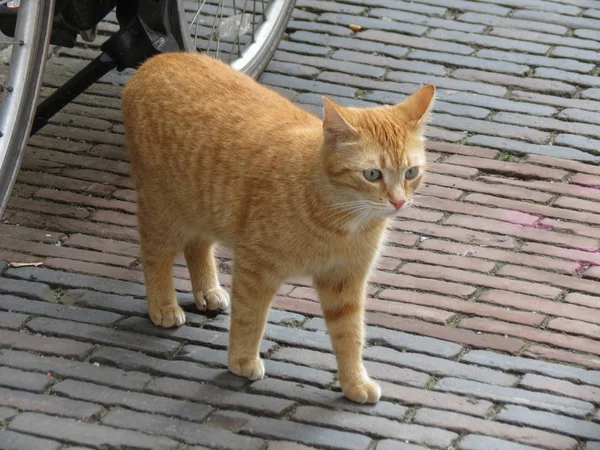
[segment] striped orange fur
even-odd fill
[[[143,64],[126,86],[123,95],[123,112],[127,145],[138,198],[138,224],[150,319],[157,325],[168,327],[181,325],[186,319],[176,300],[171,270],[175,256],[183,250],[188,265],[196,304],[199,309],[222,310],[229,305],[229,294],[219,286],[212,248],[218,242],[230,247],[234,252],[231,323],[228,360],[231,372],[257,380],[265,375],[258,351],[271,301],[281,283],[289,277],[304,274],[313,275],[338,363],[339,379],[346,397],[358,402],[376,402],[380,396],[379,386],[369,378],[362,363],[364,303],[367,279],[382,240],[388,219],[409,205],[425,171],[423,131],[436,88],[427,85],[398,105],[365,109],[343,108],[325,97],[323,121],[246,76],[205,55],[179,53],[156,56]]]

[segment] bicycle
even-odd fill
[[[11,39],[0,40],[0,51],[11,54],[7,72],[3,78],[6,67],[0,64],[0,158],[0,219],[3,214],[16,180],[28,137],[46,125],[50,118],[108,72],[136,67],[149,57],[162,52],[183,51],[197,51],[210,54],[227,62],[234,68],[255,78],[262,72],[275,52],[294,9],[295,0],[133,0],[0,0],[0,31]],[[114,11],[119,28],[101,47],[102,53],[37,106],[49,46],[74,47],[78,37],[86,43],[96,40],[99,24]]]

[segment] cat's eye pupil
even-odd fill
[[[419,171],[418,167],[412,167],[408,169],[407,169],[405,173],[405,177],[408,179],[410,179],[414,178],[418,175]]]
[[[367,169],[363,171],[363,173],[366,179],[370,181],[376,181],[382,178],[382,172],[376,169]]]

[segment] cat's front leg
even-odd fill
[[[337,361],[339,381],[345,396],[351,400],[360,403],[374,403],[379,400],[381,393],[379,385],[369,378],[362,360],[362,352],[364,344],[364,305],[366,293],[366,283],[367,273],[359,267],[352,271],[348,268],[328,272],[314,277],[315,286],[318,291],[323,313]]]
[[[280,284],[273,281],[272,277],[266,277],[261,274],[261,265],[247,266],[235,262],[232,281],[231,314],[231,320],[229,336],[228,359],[228,367],[231,372],[237,375],[247,377],[252,380],[258,380],[264,377],[264,365],[260,357],[259,350],[271,302]]]

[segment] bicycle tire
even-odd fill
[[[255,30],[253,26],[253,37],[256,40],[248,46],[236,60],[229,62],[233,68],[254,78],[258,78],[273,56],[285,32],[286,27],[292,15],[295,4],[295,0],[271,0],[264,15],[267,19]],[[181,31],[184,38],[184,50],[194,52],[199,50],[191,41],[191,37],[187,28],[188,23],[184,17],[185,9],[184,11],[183,0],[177,0],[177,5],[180,16]],[[259,0],[254,0],[255,5]],[[219,13],[217,9],[215,16]],[[202,1],[203,6],[206,1]]]
[[[0,104],[0,218],[4,213],[13,187],[16,180],[33,121],[45,68],[53,18],[55,0],[21,0],[18,12],[11,54],[7,77],[3,87],[4,95]]]

